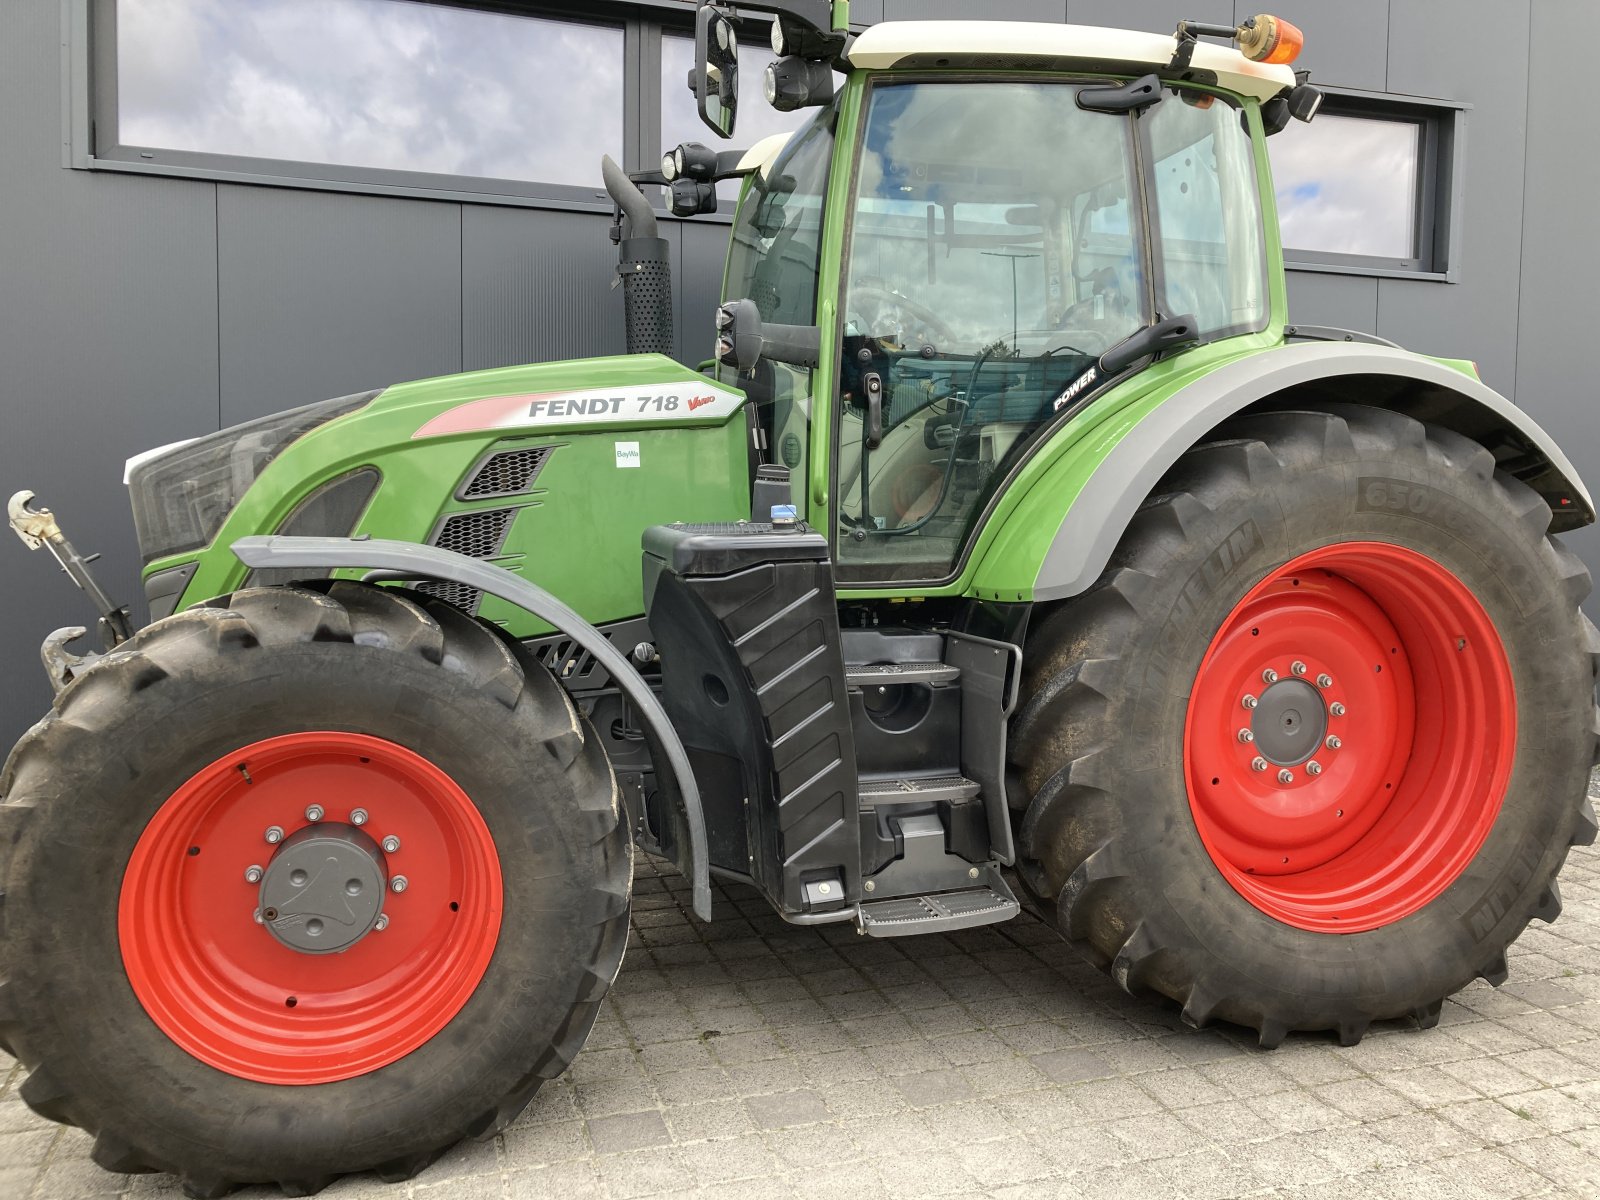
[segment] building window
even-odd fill
[[[107,0],[97,14],[98,42],[110,26],[110,48],[97,51],[97,158],[309,178],[561,196],[561,189],[582,188],[587,197],[598,184],[601,153],[624,158],[624,27],[409,0],[253,0],[226,3],[198,0]]]
[[[1311,125],[1295,123],[1268,141],[1286,263],[1293,267],[1383,273],[1448,275],[1455,152],[1458,135],[1455,106],[1347,97],[1334,93]]]

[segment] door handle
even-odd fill
[[[864,442],[866,450],[875,450],[881,445],[883,437],[883,383],[881,375],[876,372],[868,372],[863,375],[862,380],[866,403],[866,413],[864,427]]]

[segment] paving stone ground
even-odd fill
[[[1245,1030],[1187,1030],[1171,1009],[1128,998],[1032,917],[947,937],[882,940],[784,925],[751,890],[718,886],[716,921],[705,927],[690,920],[684,880],[645,861],[637,872],[631,945],[618,982],[580,1058],[500,1138],[457,1148],[408,1185],[385,1186],[369,1175],[344,1179],[322,1195],[343,1200],[459,1200],[671,1196],[884,1200],[932,1196],[1202,1198],[1242,1196],[1412,1198],[1600,1196],[1600,847],[1574,849],[1560,881],[1566,912],[1554,925],[1532,924],[1510,953],[1511,980],[1497,991],[1478,981],[1448,1001],[1436,1030],[1378,1027],[1356,1048],[1340,1048],[1326,1035],[1294,1035],[1276,1052],[1257,1051]],[[90,1162],[88,1137],[35,1119],[16,1096],[24,1070],[0,1055],[0,1200],[58,1200],[117,1195],[149,1200],[180,1195],[171,1176],[112,1176]],[[240,1191],[240,1200],[266,1200],[276,1189]]]

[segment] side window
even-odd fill
[[[1012,79],[1001,81],[875,82],[866,115],[846,253],[838,401],[836,575],[841,582],[935,580],[953,573],[989,498],[1047,428],[1099,377],[1093,373],[1099,355],[1149,321],[1133,119],[1079,108],[1076,84]]]
[[[834,108],[818,111],[802,131],[795,134],[769,170],[758,172],[748,180],[733,222],[724,283],[724,299],[751,298],[766,321],[807,326],[815,322],[821,255],[825,195],[832,163]],[[764,359],[753,372],[741,373],[726,364],[716,365],[717,378],[746,392],[773,460],[789,467],[796,481],[795,497],[810,496],[805,485],[813,371]]]
[[[1259,201],[1251,144],[1236,107],[1210,94],[1175,89],[1142,119],[1151,165],[1151,216],[1156,245],[1157,305],[1165,317],[1193,313],[1209,338],[1261,329],[1267,317],[1266,280]]]

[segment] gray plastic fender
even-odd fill
[[[643,677],[600,631],[547,591],[501,567],[445,550],[402,541],[323,537],[248,536],[233,542],[231,549],[238,559],[251,568],[284,568],[371,569],[395,572],[407,576],[451,581],[482,590],[527,611],[554,626],[592,655],[611,675],[662,748],[682,801],[689,837],[694,911],[703,921],[712,919],[705,820],[695,778],[683,744],[659,701]]]
[[[1339,393],[1340,377],[1377,376],[1402,385],[1408,393],[1425,392],[1425,403],[1415,406],[1368,401],[1452,425],[1512,434],[1542,455],[1577,509],[1568,518],[1568,527],[1588,523],[1596,517],[1592,497],[1559,445],[1529,416],[1488,386],[1438,362],[1383,345],[1341,342],[1295,345],[1250,356],[1220,367],[1178,391],[1120,441],[1095,470],[1065,516],[1041,564],[1033,592],[1036,600],[1062,599],[1085,592],[1100,576],[1139,506],[1181,456],[1224,420],[1257,402],[1303,385],[1332,384],[1320,398],[1363,402],[1348,379]]]

